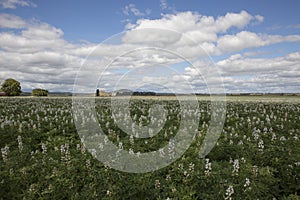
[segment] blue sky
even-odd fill
[[[62,1],[54,0],[52,1],[32,1],[37,7],[19,7],[16,9],[6,9],[2,8],[1,12],[11,13],[19,16],[25,19],[30,19],[34,18],[38,20],[46,22],[56,27],[63,29],[66,39],[75,41],[82,40],[87,40],[93,42],[100,42],[114,34],[123,31],[126,24],[125,20],[130,20],[133,22],[140,18],[155,19],[160,18],[162,13],[172,13],[173,11],[169,9],[162,10],[160,0],[147,1],[143,0],[139,1],[114,0],[110,1],[105,1],[89,0],[85,1],[77,0],[66,0]],[[219,1],[221,0],[204,0],[206,1],[192,0],[185,1],[179,0],[168,2],[168,6],[173,8],[176,12],[192,11],[215,17],[226,14],[228,12],[238,12],[244,10],[254,15],[258,14],[264,16],[264,23],[258,26],[252,26],[251,29],[260,32],[282,34],[295,34],[299,33],[299,29],[294,29],[291,27],[299,25],[299,13],[300,1],[296,0],[288,0],[284,1],[280,0],[264,1],[257,0],[249,1],[242,0],[238,2],[235,0]],[[136,8],[146,14],[143,16],[136,16],[130,11],[128,16],[124,14],[124,8],[130,4],[134,4]],[[152,12],[149,14],[145,13],[148,8]]]
[[[201,68],[201,63],[196,52],[188,54],[189,48],[194,50],[198,44],[205,49],[215,63],[223,79],[226,92],[300,92],[300,54],[299,50],[300,34],[300,18],[299,14],[300,0],[245,1],[227,0],[229,1],[215,0],[206,1],[192,0],[185,1],[179,0],[127,1],[129,0],[95,1],[70,0],[56,1],[0,0],[0,82],[10,77],[20,80],[24,91],[29,91],[36,87],[42,87],[52,91],[72,91],[77,71],[83,70],[82,64],[93,48],[101,52],[108,51],[114,51],[109,53],[97,54],[102,59],[113,59],[118,53],[107,47],[96,47],[99,43],[113,36],[106,44],[111,47],[113,39],[125,39],[126,34],[112,36],[123,31],[128,31],[129,36],[134,30],[145,27],[149,28],[165,28],[174,30],[191,37],[195,36],[196,45],[192,46],[186,43],[174,45],[177,41],[162,47],[163,42],[156,45],[181,54]],[[156,74],[141,74],[140,83],[147,79],[165,86],[174,87],[179,80],[177,76],[181,75],[182,81],[187,81],[199,92],[205,92],[207,88],[203,87],[203,81],[193,68],[174,59],[169,55],[154,57],[161,62],[164,57],[163,64],[139,60],[141,65],[137,65],[136,55],[130,55],[130,59],[125,60],[107,73],[107,77],[102,78],[107,82],[99,84],[102,90],[111,90],[115,88],[114,83],[122,77],[119,73],[140,67],[151,65],[174,66],[178,73],[172,76],[166,75],[155,80]],[[129,41],[119,44],[119,49],[136,43],[132,37],[128,36]],[[148,47],[155,42],[152,37],[151,41],[146,41],[143,45]],[[204,19],[212,19],[206,30]],[[134,84],[133,88],[143,87],[128,80],[128,85]],[[97,69],[92,69],[91,73],[104,70],[99,65]],[[84,86],[93,90],[94,84]],[[145,51],[145,55],[139,55],[145,59],[149,52]],[[218,78],[213,76],[211,84],[218,84],[213,81]],[[181,21],[186,19],[186,24],[180,25]],[[151,52],[152,56],[159,52]],[[148,33],[141,33],[146,37]],[[181,93],[186,88],[181,88]],[[129,61],[134,62],[131,66]],[[204,68],[209,67],[207,63]]]

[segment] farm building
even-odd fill
[[[8,96],[7,93],[3,92],[0,92],[0,96]]]

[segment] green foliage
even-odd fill
[[[4,92],[9,96],[19,96],[21,93],[21,87],[20,82],[17,81],[17,80],[10,78],[8,79],[4,80],[6,81],[0,86],[2,86],[1,90]]]
[[[229,199],[229,193],[232,199],[299,199],[300,193],[300,140],[298,139],[300,131],[300,103],[274,103],[228,102],[227,106],[226,119],[222,134],[213,150],[203,159],[199,159],[199,151],[210,121],[209,102],[200,102],[201,117],[197,135],[190,147],[183,156],[169,166],[151,173],[139,174],[130,174],[114,170],[95,159],[91,155],[81,142],[77,134],[72,115],[72,102],[70,98],[33,98],[29,99],[11,98],[0,100],[0,144],[2,156],[0,160],[0,199],[168,199]],[[130,140],[130,136],[118,128],[111,115],[110,102],[104,99],[96,99],[96,108],[99,121],[109,139],[116,144],[122,140],[125,150],[132,148],[136,151],[145,152],[159,148],[165,145],[172,136],[171,129],[175,135],[180,119],[178,112],[178,101],[158,102],[165,105],[168,112],[167,120],[160,133],[151,138],[134,138],[134,145]],[[140,121],[139,117],[143,116],[141,122],[147,124],[149,120],[147,108],[156,101],[143,101],[135,100],[131,106],[132,119],[136,115],[136,121]],[[263,145],[258,146],[259,141],[263,141]],[[232,187],[234,193],[227,192]],[[238,167],[233,165],[238,161]],[[211,169],[207,166],[211,163]]]
[[[33,89],[32,91],[32,95],[35,96],[48,96],[48,90],[37,88],[38,89]]]

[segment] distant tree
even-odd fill
[[[35,96],[47,96],[48,94],[48,90],[37,88],[38,89],[33,89],[32,91],[32,95]]]
[[[9,96],[18,96],[22,93],[21,88],[20,82],[17,81],[17,80],[10,78],[8,79],[6,79],[2,85],[1,90],[7,94]]]
[[[100,94],[100,92],[98,88],[96,91],[96,96],[99,96]]]
[[[134,91],[132,95],[135,96],[154,96],[157,94],[155,92],[145,91],[135,91],[135,93]]]

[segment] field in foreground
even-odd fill
[[[0,144],[2,156],[0,163],[0,199],[168,199],[300,199],[300,143],[299,139],[300,127],[300,104],[297,98],[265,99],[242,99],[234,99],[229,96],[227,104],[225,124],[217,144],[209,154],[203,159],[199,159],[199,152],[210,122],[210,104],[209,99],[200,99],[198,113],[200,117],[199,125],[195,139],[188,150],[175,162],[160,170],[143,174],[134,174],[126,173],[115,170],[93,158],[83,145],[77,133],[72,115],[72,102],[70,98],[0,98]],[[139,138],[131,137],[117,127],[112,118],[110,106],[108,99],[100,98],[96,101],[96,109],[101,126],[109,139],[118,146],[122,145],[124,149],[135,153],[157,150],[166,145],[175,134],[178,129],[181,117],[179,104],[175,99],[133,99],[130,109],[130,115],[136,122],[146,126],[152,120],[148,115],[148,108],[154,104],[162,104],[168,111],[163,129],[155,136],[150,138]],[[168,157],[174,154],[171,149],[162,155]]]

